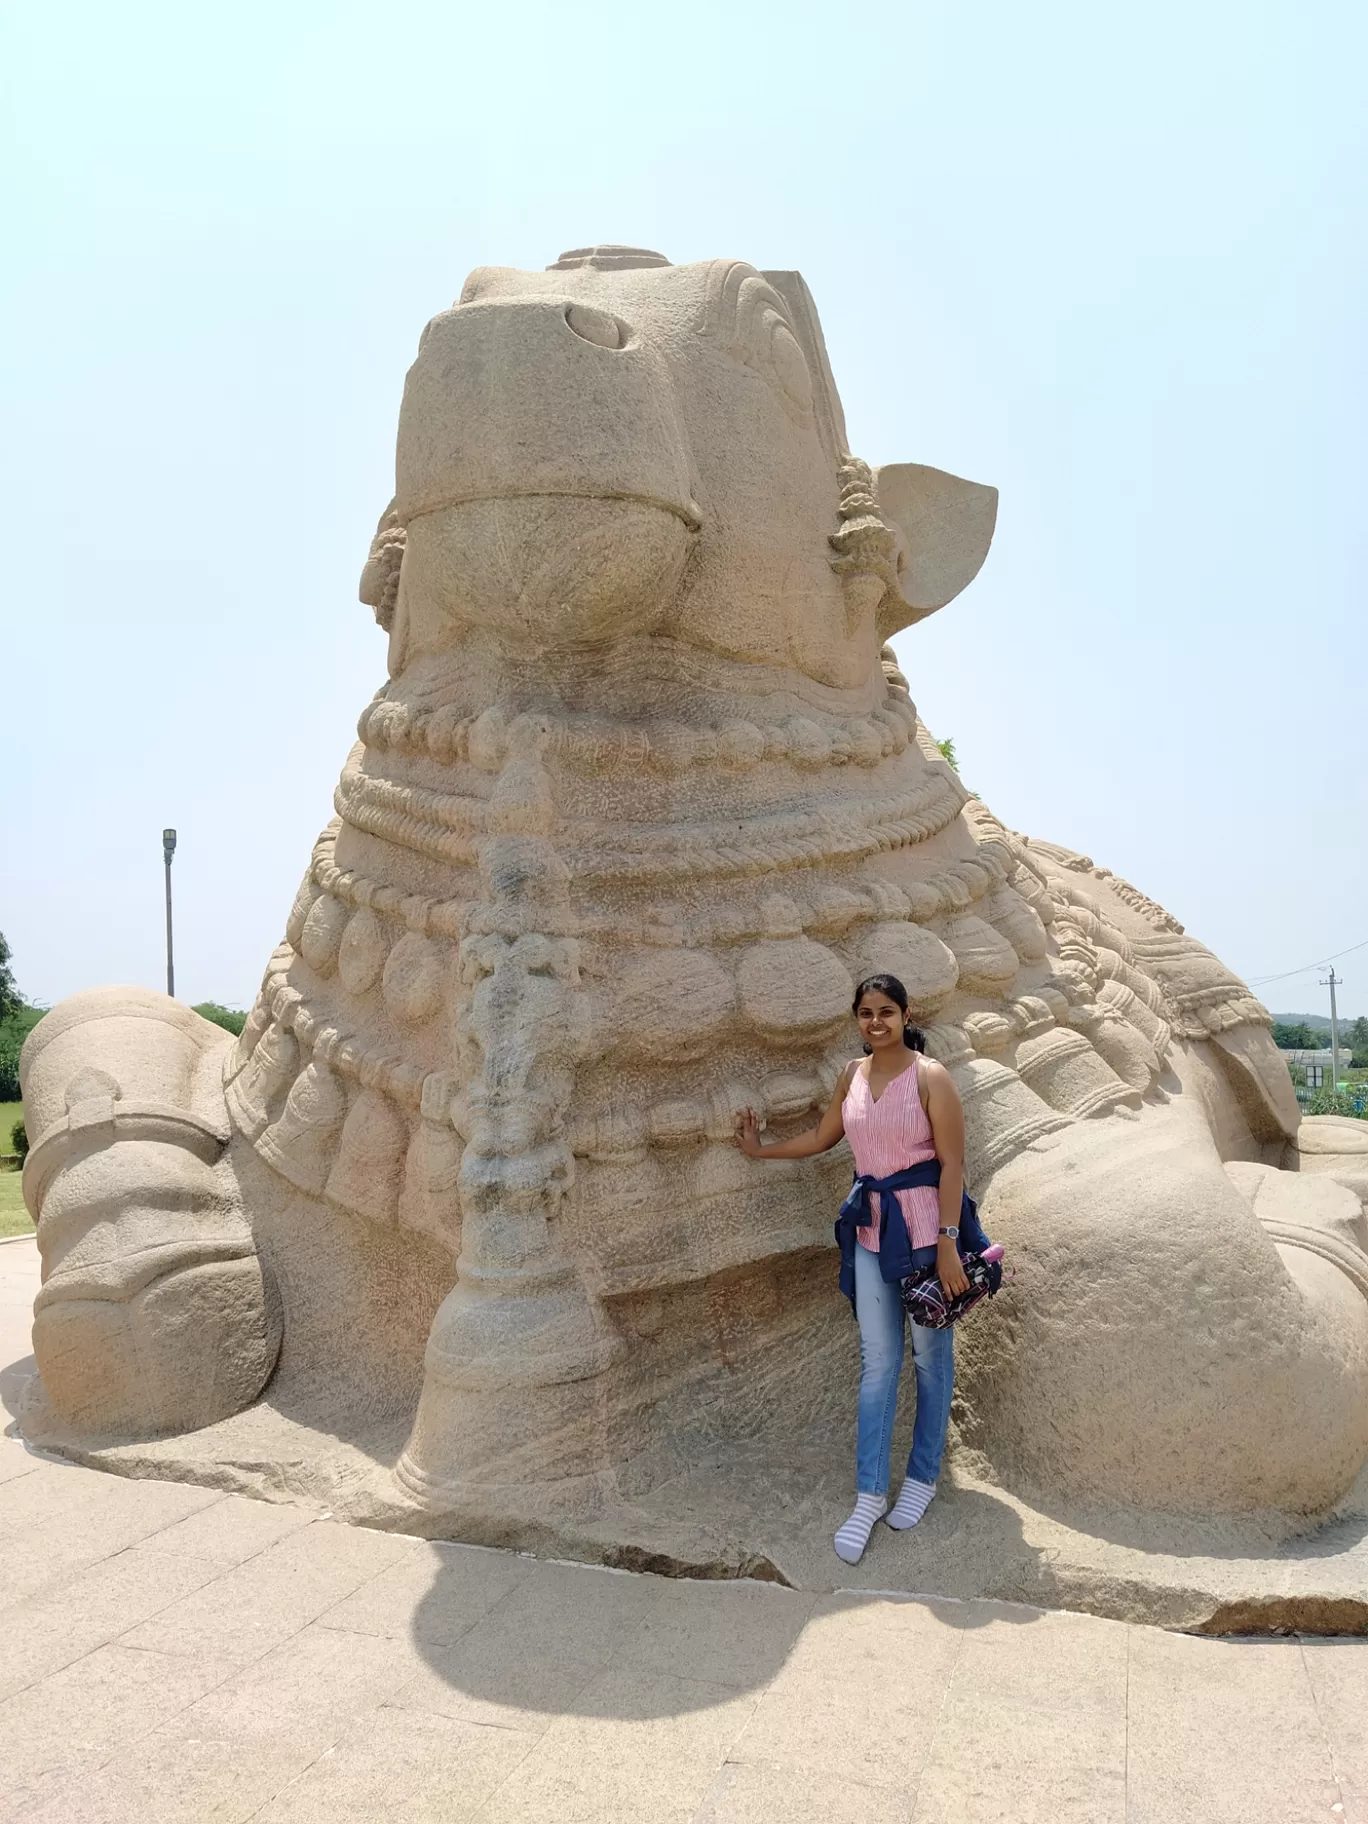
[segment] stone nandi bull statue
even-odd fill
[[[1340,1496],[1368,1453],[1368,1255],[1349,1123],[1298,1147],[1298,1110],[1262,1009],[1220,963],[1144,895],[1078,856],[1010,834],[967,794],[922,727],[886,641],[960,592],[985,559],[995,493],[916,464],[872,470],[852,457],[813,304],[800,276],[723,261],[679,267],[640,249],[571,252],[544,273],[481,268],[424,333],[401,408],[395,501],[382,520],[361,585],[389,639],[389,681],[370,705],[261,994],[237,1042],[162,995],[124,987],[78,995],[45,1018],[24,1053],[29,1196],[45,1267],[33,1333],[42,1386],[29,1408],[32,1434],[115,1438],[202,1428],[268,1394],[322,1433],[380,1414],[402,1431],[393,1473],[405,1500],[458,1523],[597,1513],[676,1472],[690,1439],[800,1424],[851,1387],[849,1317],[836,1292],[830,1229],[849,1163],[755,1169],[732,1145],[733,1110],[749,1102],[775,1127],[810,1120],[851,1051],[851,981],[874,968],[896,972],[966,1104],[969,1181],[1019,1268],[1015,1289],[967,1333],[960,1432],[1011,1486],[1189,1512],[1322,1511]]]

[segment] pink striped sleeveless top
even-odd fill
[[[844,1130],[853,1152],[857,1173],[881,1177],[936,1157],[931,1125],[919,1095],[919,1061],[913,1053],[913,1064],[884,1089],[876,1103],[862,1069],[857,1069],[842,1107]],[[935,1246],[939,1227],[939,1195],[935,1186],[923,1186],[896,1192],[913,1247]],[[859,1243],[870,1251],[878,1252],[878,1223],[857,1231]],[[877,1193],[870,1199],[876,1217],[880,1211]]]

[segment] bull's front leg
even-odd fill
[[[35,1302],[33,1344],[43,1389],[55,1419],[86,1436],[124,1437],[192,1430],[237,1412],[259,1394],[274,1366],[282,1339],[279,1304],[255,1248],[226,1149],[229,1133],[221,1082],[231,1037],[168,997],[136,987],[111,987],[76,995],[47,1014],[26,1045],[21,1065],[26,1123],[33,1142],[24,1173],[24,1195],[37,1226],[44,1281]]]

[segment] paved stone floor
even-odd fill
[[[301,1510],[182,1485],[123,1479],[38,1458],[9,1436],[0,1440],[0,1818],[95,1824],[261,1820],[265,1824],[426,1821],[759,1824],[818,1819],[821,1824],[1111,1824],[1295,1824],[1312,1819],[1368,1824],[1368,1640],[1208,1640],[1051,1611],[851,1593],[818,1596],[767,1585],[675,1582],[351,1529]],[[30,1369],[27,1312],[38,1278],[33,1242],[0,1245],[0,1391],[10,1406]]]

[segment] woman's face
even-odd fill
[[[901,1008],[889,996],[874,991],[861,997],[856,1010],[856,1015],[863,1040],[875,1051],[889,1047],[902,1045],[905,1017]]]

